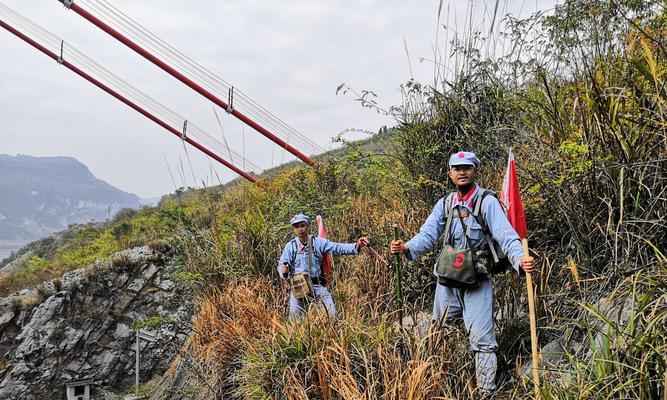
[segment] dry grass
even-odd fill
[[[244,350],[251,346],[254,339],[269,335],[280,326],[274,315],[280,300],[273,296],[274,290],[270,283],[264,280],[245,280],[230,283],[223,291],[214,290],[199,301],[199,311],[194,320],[190,346],[191,356],[196,360],[195,365],[198,377],[204,380],[209,392],[205,395],[219,397],[228,394],[235,386],[227,374],[221,374],[221,370],[232,372],[240,366]]]
[[[282,292],[265,280],[257,278],[230,283],[222,292],[216,291],[203,299],[195,324],[190,351],[197,368],[196,374],[207,388],[198,398],[281,399],[394,399],[472,398],[476,395],[472,357],[467,344],[467,336],[461,329],[444,327],[432,330],[424,337],[417,336],[412,332],[399,329],[391,314],[379,314],[375,320],[360,303],[340,301],[342,311],[335,322],[330,321],[323,312],[312,312],[302,321],[287,322],[281,298]]]

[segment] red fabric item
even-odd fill
[[[503,187],[500,198],[506,209],[509,222],[518,234],[521,239],[527,238],[527,230],[526,221],[521,198],[516,169],[516,162],[510,148],[507,167],[503,182]]]
[[[473,188],[461,199],[460,194],[461,193],[457,192],[453,199],[452,204],[452,208],[460,202],[462,202],[468,209],[472,209],[472,204],[476,195],[479,191],[478,185],[474,184]]]
[[[330,257],[331,257],[330,253],[325,253],[323,257],[324,257],[322,267],[326,284],[328,286],[329,282],[329,278],[331,267],[331,261]],[[326,238],[326,234],[324,225],[322,217],[318,215],[316,218],[316,221],[318,229],[318,237],[322,238]]]

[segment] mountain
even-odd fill
[[[65,228],[70,224],[87,222],[93,219],[99,221],[104,220],[122,208],[139,208],[140,200],[138,196],[124,192],[95,177],[87,167],[72,157],[43,157],[0,155],[0,242],[31,241]]]

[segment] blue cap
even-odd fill
[[[474,153],[470,152],[459,152],[451,155],[449,161],[449,167],[457,166],[462,165],[469,165],[478,168],[480,164],[480,161]]]
[[[311,221],[309,217],[303,214],[297,214],[293,216],[290,221],[290,224],[293,225],[297,224],[301,222],[306,222],[309,226],[311,223]]]

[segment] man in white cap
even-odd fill
[[[498,346],[495,337],[493,315],[493,286],[488,276],[494,273],[493,267],[505,253],[509,262],[520,275],[534,270],[535,259],[528,255],[524,255],[520,238],[510,224],[498,200],[492,192],[478,186],[475,182],[480,161],[473,152],[457,152],[449,158],[449,176],[457,190],[437,202],[432,212],[415,236],[406,243],[400,240],[391,241],[390,250],[393,254],[405,254],[409,260],[414,260],[433,248],[445,233],[444,248],[434,269],[434,273],[438,279],[434,302],[432,320],[436,322],[444,318],[448,323],[462,315],[472,349],[475,353],[477,385],[483,395],[491,395],[496,387],[495,380],[497,365],[496,353]],[[475,280],[470,281],[468,275],[458,274],[467,262]],[[453,278],[465,278],[457,281]]]
[[[290,294],[290,319],[303,316],[307,311],[310,304],[319,301],[325,308],[330,318],[334,317],[336,313],[336,307],[332,297],[327,287],[322,266],[325,254],[342,255],[358,254],[361,248],[368,245],[366,237],[361,237],[354,243],[336,243],[323,238],[309,235],[311,221],[309,217],[303,214],[296,214],[290,221],[296,237],[286,244],[279,261],[278,272],[283,279],[288,279],[297,274],[305,272],[312,282],[314,293],[313,299],[306,297],[299,299],[295,298],[293,290]]]

